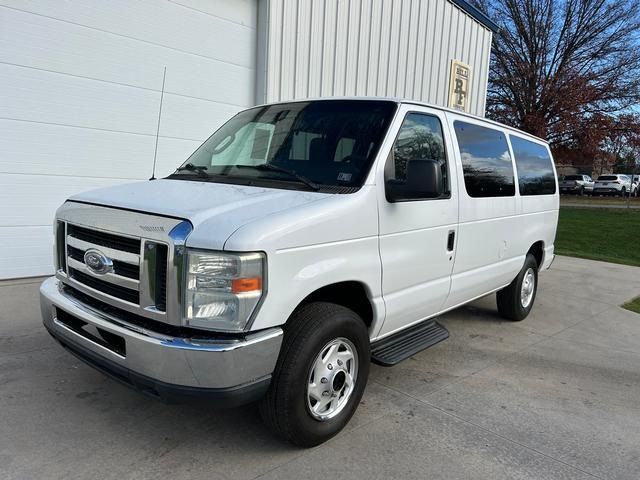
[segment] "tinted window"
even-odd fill
[[[554,194],[556,191],[556,183],[553,169],[552,160],[546,147],[542,145],[514,136],[510,136],[511,143],[515,159],[518,178],[519,191],[521,195],[537,195]],[[583,180],[583,175],[572,175],[573,179],[578,180]]]
[[[308,188],[308,184],[300,180],[300,176],[331,192],[349,192],[361,185],[371,165],[397,107],[396,102],[368,100],[328,100],[320,101],[285,103],[254,108],[239,113],[212,135],[185,163],[187,167],[173,174],[170,178],[198,179],[204,181],[258,185],[283,188]]]
[[[582,181],[584,176],[580,175],[566,175],[563,180],[578,180]],[[516,153],[516,161],[518,168],[518,174],[520,177],[520,166],[518,163],[518,158],[517,160],[518,155]],[[514,149],[514,155],[515,153],[515,145],[514,143],[515,137],[512,137],[512,145]]]
[[[512,163],[505,135],[500,131],[463,122],[457,120],[454,125],[460,151],[464,174],[465,186],[468,194],[472,197],[492,197],[511,196],[515,195],[514,176]]]
[[[438,162],[441,169],[443,182],[442,190],[447,197],[449,192],[448,169],[446,159],[441,122],[437,117],[431,115],[418,113],[408,113],[397,136],[393,149],[385,167],[385,181],[397,182],[401,184],[407,183],[407,163],[413,160],[434,160]]]
[[[598,181],[613,181],[618,180],[618,178],[617,176],[609,175],[602,175],[598,177]]]

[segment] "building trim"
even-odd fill
[[[499,30],[499,26],[487,16],[487,15],[467,1],[465,0],[450,0],[453,4],[459,7],[477,21],[483,25],[494,33],[497,33]]]

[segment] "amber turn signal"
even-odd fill
[[[236,279],[232,280],[232,293],[236,294],[239,293],[257,291],[261,290],[262,286],[261,277],[254,277],[252,278],[246,278]]]

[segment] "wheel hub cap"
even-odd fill
[[[532,268],[529,268],[526,272],[523,279],[521,289],[521,304],[523,308],[527,308],[532,303],[534,294],[535,286],[535,274]]]
[[[325,421],[338,415],[345,407],[354,390],[358,371],[358,359],[356,349],[352,342],[345,338],[336,338],[323,347],[311,366],[308,377],[306,397],[308,410],[316,420]]]

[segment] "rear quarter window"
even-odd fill
[[[460,121],[454,121],[454,127],[461,156],[466,192],[472,197],[502,197],[515,195],[514,172],[506,137],[501,131]]]
[[[552,161],[548,149],[544,146],[516,136],[510,135],[510,139],[516,164],[518,183],[520,195],[544,195],[555,194],[556,190],[556,184]],[[583,180],[583,176],[569,176],[570,179]]]

